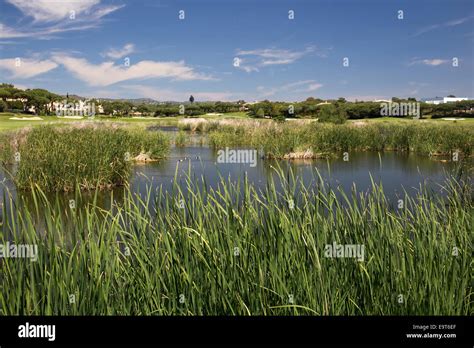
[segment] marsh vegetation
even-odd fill
[[[381,186],[374,184],[370,193],[338,192],[322,183],[317,189],[306,188],[294,177],[280,174],[278,180],[270,182],[261,194],[244,178],[236,183],[222,179],[218,189],[210,189],[188,178],[186,191],[176,184],[170,193],[148,191],[146,195],[139,195],[125,188],[123,204],[118,204],[110,197],[111,210],[103,210],[92,204],[62,215],[60,205],[38,189],[34,189],[36,209],[18,203],[13,215],[4,213],[2,240],[39,245],[37,262],[26,259],[2,259],[0,303],[1,314],[44,315],[154,315],[395,315],[468,315],[472,311],[470,275],[473,263],[471,255],[473,204],[469,186],[464,182],[447,181],[445,188],[448,199],[440,199],[423,190],[418,196],[404,198],[404,210],[389,205]],[[332,243],[365,245],[365,259],[325,257],[325,247]],[[68,219],[74,222],[66,234],[62,228]],[[42,222],[40,234],[37,228],[38,218]],[[75,303],[70,303],[71,295],[75,295]],[[342,201],[335,197],[342,194]]]

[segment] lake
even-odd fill
[[[153,191],[160,189],[171,192],[175,175],[182,190],[186,190],[186,179],[188,172],[194,184],[216,188],[221,178],[235,182],[246,176],[249,182],[258,189],[264,189],[270,177],[277,179],[275,167],[280,167],[285,174],[292,170],[296,178],[301,180],[306,186],[315,186],[319,183],[318,172],[326,184],[335,189],[340,188],[349,193],[354,184],[359,192],[366,192],[372,188],[371,179],[378,184],[382,184],[387,197],[393,201],[404,196],[405,192],[410,195],[416,195],[421,184],[425,184],[435,192],[442,193],[438,184],[442,184],[447,175],[454,167],[454,163],[437,161],[425,156],[413,154],[389,152],[380,153],[366,152],[350,153],[347,162],[343,158],[310,160],[271,160],[258,158],[255,167],[245,164],[217,163],[217,150],[201,144],[198,136],[191,139],[193,144],[185,147],[172,147],[168,157],[158,162],[138,164],[133,167],[130,184],[132,191],[145,195],[150,186]],[[104,209],[109,208],[111,194],[115,201],[120,201],[123,196],[122,188],[116,188],[110,191],[99,192],[97,204]],[[7,190],[16,198],[17,193],[13,184],[4,171],[0,171],[0,195]],[[65,194],[61,193],[59,197],[62,204],[68,205],[69,199],[74,198],[74,193]],[[81,204],[91,203],[95,193],[83,194],[86,199]],[[32,200],[26,191],[20,195],[27,201]],[[11,166],[8,170],[15,170]]]

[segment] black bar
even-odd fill
[[[474,322],[473,317],[448,316],[419,317],[417,316],[403,317],[398,316],[334,317],[151,317],[37,317],[9,316],[0,318],[0,347],[5,348],[21,345],[32,345],[37,346],[81,344],[124,344],[133,346],[152,343],[157,344],[218,344],[222,345],[233,344],[284,344],[288,345],[301,344],[376,344],[428,346],[444,345],[453,346],[472,346]],[[27,323],[37,325],[55,325],[55,340],[51,342],[46,338],[19,338],[19,326]],[[436,334],[455,334],[456,337],[440,337],[408,338],[406,334],[419,334],[426,336]]]

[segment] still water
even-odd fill
[[[258,159],[255,167],[245,164],[217,163],[217,152],[208,146],[196,144],[192,146],[180,147],[173,147],[168,157],[160,162],[138,164],[133,167],[130,185],[132,191],[144,196],[149,188],[171,192],[175,178],[182,189],[186,190],[186,177],[190,176],[192,182],[197,185],[217,188],[221,178],[234,182],[247,177],[248,181],[258,189],[264,189],[272,176],[278,182],[275,167],[280,167],[285,174],[292,170],[297,180],[301,180],[307,186],[311,187],[318,184],[318,173],[327,185],[334,189],[340,188],[349,193],[354,184],[358,192],[367,192],[372,188],[371,180],[378,184],[382,184],[385,192],[391,201],[407,194],[415,195],[422,184],[426,184],[434,192],[441,192],[439,185],[443,183],[446,177],[454,168],[454,163],[437,161],[420,155],[389,152],[381,153],[368,152],[350,153],[348,160],[344,161],[342,157],[328,160],[272,160]],[[100,192],[97,204],[106,209],[110,204],[110,197],[113,193],[114,200],[119,201],[123,195],[123,188],[117,188],[110,192]],[[7,190],[14,198],[18,195],[13,184],[5,173],[0,171],[0,196]],[[74,198],[73,194],[60,194],[60,200],[66,205],[70,197]],[[93,199],[94,193],[84,194],[86,202]],[[28,193],[19,194],[28,201]]]

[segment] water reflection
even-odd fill
[[[292,170],[297,180],[301,179],[306,186],[315,187],[319,181],[318,174],[333,189],[339,188],[349,193],[354,184],[358,191],[368,191],[372,186],[371,180],[382,185],[387,196],[392,200],[405,196],[405,191],[410,195],[415,195],[421,184],[425,184],[436,192],[440,191],[438,184],[443,183],[446,176],[454,167],[453,163],[443,163],[420,155],[387,152],[378,154],[371,152],[350,153],[348,162],[341,158],[326,160],[268,160],[258,159],[256,167],[252,167],[248,164],[217,163],[217,152],[210,147],[194,145],[180,148],[175,146],[166,160],[145,165],[139,164],[133,167],[131,178],[131,190],[145,197],[148,189],[172,192],[175,177],[182,190],[186,190],[186,178],[189,173],[193,183],[202,187],[217,189],[221,178],[235,182],[246,177],[249,183],[262,191],[272,176],[278,182],[275,167],[280,167],[286,176]],[[113,202],[122,203],[124,198],[124,188],[117,188],[111,191],[82,193],[80,201],[73,193],[56,193],[48,194],[49,199],[62,207],[65,214],[70,214],[69,199],[76,199],[78,209],[92,203],[105,210],[109,210]],[[0,180],[4,180],[0,187],[0,195],[10,194],[14,201],[21,199],[34,212],[35,206],[34,201],[29,192],[17,193],[15,187],[4,171],[0,171]],[[8,200],[4,200],[8,212],[10,208]],[[11,172],[15,168],[6,168]]]

